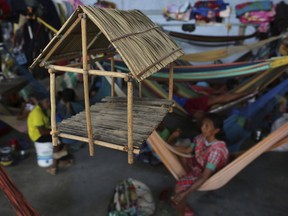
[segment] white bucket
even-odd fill
[[[48,167],[52,165],[53,161],[53,146],[51,142],[43,142],[45,143],[34,142],[36,150],[37,158],[38,165],[41,167]]]

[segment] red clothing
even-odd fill
[[[189,170],[187,175],[178,180],[177,184],[185,190],[193,185],[196,180],[201,176],[206,167],[215,172],[219,171],[222,168],[228,163],[229,153],[227,148],[225,142],[221,141],[216,141],[207,145],[205,137],[201,134],[194,138],[195,147],[194,150],[195,154],[194,157],[188,159],[187,164],[188,162]]]
[[[0,19],[4,19],[8,17],[6,16],[9,16],[11,12],[11,8],[7,1],[8,0],[0,0]]]
[[[184,109],[186,109],[188,113],[192,115],[197,111],[202,111],[207,112],[209,109],[210,108],[208,104],[208,96],[202,96],[200,97],[188,99],[184,106]]]

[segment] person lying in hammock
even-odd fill
[[[225,85],[223,85],[217,88],[209,88],[209,91],[198,91],[201,95],[201,96],[194,98],[187,98],[179,97],[176,95],[173,96],[175,101],[182,105],[183,107],[188,113],[190,115],[194,118],[199,121],[201,121],[201,120],[205,114],[207,112],[215,105],[220,104],[224,104],[248,95],[250,92],[233,93],[227,92],[227,89]]]
[[[191,154],[193,157],[181,160],[181,162],[187,174],[179,179],[176,184],[174,194],[171,199],[174,204],[179,216],[189,215],[193,215],[192,210],[187,206],[186,201],[187,197],[193,192],[199,188],[206,180],[216,172],[223,168],[228,162],[229,158],[229,153],[225,141],[225,135],[222,129],[223,125],[223,122],[218,115],[213,113],[208,113],[204,118],[202,122],[201,131],[202,133],[194,138],[192,143],[188,146],[185,147],[181,146],[175,146],[174,149],[182,153]],[[171,139],[168,141],[172,143],[180,136],[180,131],[177,130],[173,132]]]

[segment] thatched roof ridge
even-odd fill
[[[109,50],[112,44],[129,68],[135,79],[141,81],[155,72],[159,71],[163,67],[175,60],[183,54],[182,50],[178,47],[176,43],[145,15],[141,12],[136,10],[127,11],[123,11],[112,9],[103,9],[90,6],[80,6],[70,17],[36,60],[32,66],[42,61],[43,63],[59,59],[65,59],[65,57],[81,54],[82,47],[81,44],[81,28],[79,20],[79,14],[84,13],[87,17],[87,44],[91,44],[88,48],[88,53],[96,50]]]

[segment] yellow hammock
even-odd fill
[[[266,151],[279,146],[288,142],[288,123],[287,123],[272,133],[264,139],[254,146],[242,154],[237,158],[221,170],[209,178],[198,190],[203,191],[216,190],[223,186],[227,183],[236,175],[243,169],[259,156]],[[176,179],[178,179],[186,174],[186,172],[179,161],[176,155],[172,153],[172,151],[167,148],[168,144],[160,137],[155,130],[148,139],[148,141],[154,150],[158,155],[164,164]]]
[[[274,41],[283,37],[286,37],[286,35],[278,35],[280,36],[275,36],[255,43],[238,46],[231,47],[223,49],[213,50],[198,53],[186,54],[180,57],[179,59],[187,61],[202,62],[214,61],[220,59],[225,58],[231,55],[241,52],[243,52],[255,49],[263,46],[268,43],[270,43]]]

